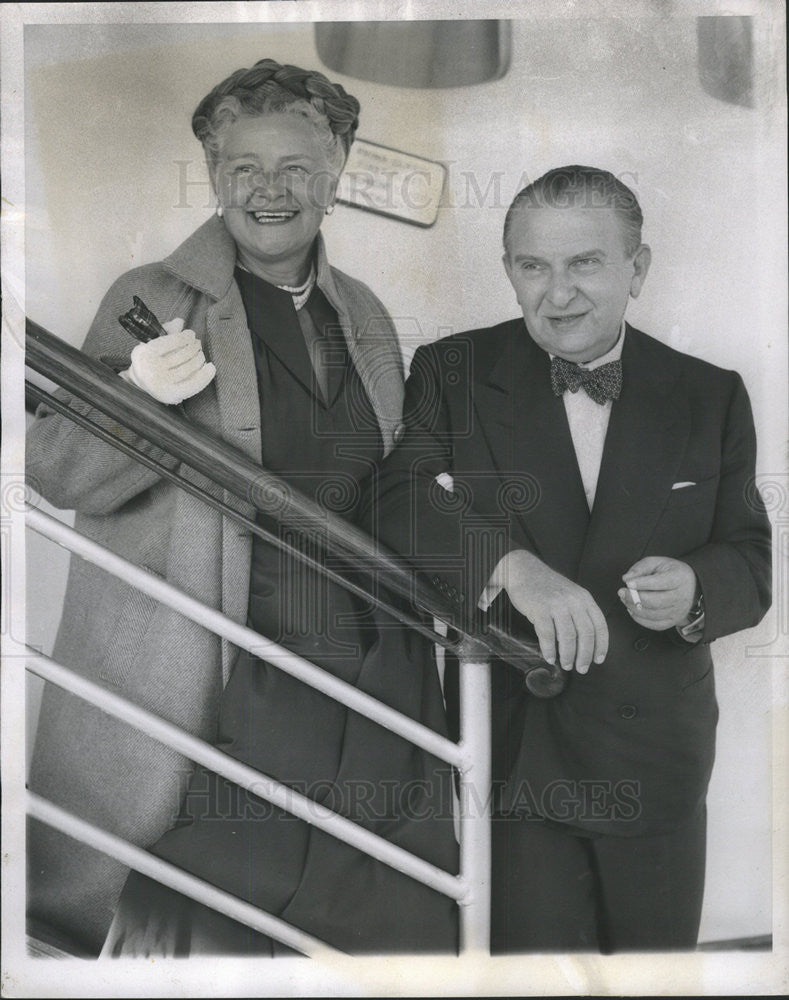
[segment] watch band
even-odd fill
[[[703,623],[705,612],[703,593],[700,592],[693,604],[689,612],[690,620],[687,624],[678,627],[678,630],[684,638],[696,632]]]

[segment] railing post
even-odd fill
[[[466,886],[466,894],[460,901],[460,954],[475,951],[489,952],[490,942],[491,886],[491,683],[489,659],[485,647],[470,640],[462,645],[459,652],[460,668],[460,744],[463,754],[460,776],[460,875]]]

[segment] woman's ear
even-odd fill
[[[337,192],[340,176],[332,170],[324,170],[313,175],[310,181],[311,195],[316,206],[322,209],[329,215],[332,210],[337,198]]]
[[[222,219],[224,212],[224,208],[217,190],[217,171],[215,166],[207,156],[205,162],[212,193],[216,199],[216,215]]]
[[[205,163],[210,185],[211,185],[212,194],[217,195],[216,178],[216,170],[210,159],[206,155]]]

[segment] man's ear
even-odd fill
[[[641,244],[635,254],[633,261],[634,272],[630,284],[630,297],[637,298],[640,293],[647,275],[651,262],[651,249],[647,244]]]
[[[507,251],[505,251],[502,257],[502,262],[506,273],[508,278],[513,285],[514,286],[512,275],[512,268]]]

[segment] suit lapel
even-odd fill
[[[563,403],[550,389],[550,364],[548,355],[532,342],[522,321],[515,321],[507,348],[501,354],[487,379],[476,386],[475,407],[501,481],[524,485],[531,502],[514,513],[536,549],[538,556],[558,571],[570,577],[575,577],[589,521],[589,514]]]
[[[668,368],[660,354],[643,334],[628,327],[623,352],[623,389],[619,400],[613,405],[605,443],[593,510],[578,572],[578,582],[589,589],[606,614],[618,601],[616,590],[622,586],[621,576],[637,559],[641,558],[671,489],[689,435],[689,408],[679,374]]]

